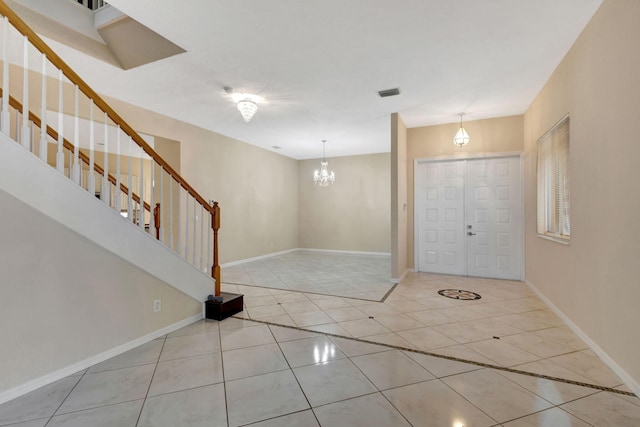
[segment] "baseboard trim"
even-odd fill
[[[399,278],[391,278],[391,283],[399,284],[406,276],[407,274],[411,272],[415,272],[415,270],[411,269],[406,269]]]
[[[543,300],[552,310],[558,316],[569,326],[571,330],[587,344],[603,361],[637,396],[640,396],[640,384],[636,381],[621,367],[601,348],[555,305],[538,289],[529,280],[525,280],[525,282],[529,288],[533,290],[539,298]]]
[[[338,254],[357,255],[375,256],[386,257],[390,257],[391,253],[381,252],[354,251],[342,250],[319,249],[311,248],[299,248],[296,250],[305,251],[317,252]]]
[[[282,251],[271,253],[266,254],[254,257],[238,260],[225,263],[221,265],[222,268],[229,267],[246,263],[260,260],[268,258],[275,256],[282,255],[293,252],[299,249],[295,248],[292,248],[294,249],[290,249]]]
[[[164,335],[172,332],[203,318],[203,313],[200,313],[156,331],[91,357],[28,382],[0,393],[0,404],[4,403],[71,375],[130,350]]]

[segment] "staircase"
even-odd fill
[[[2,241],[0,321],[9,326],[0,330],[3,351],[0,357],[0,403],[106,359],[202,317],[202,303],[210,293],[221,294],[217,236],[220,225],[220,208],[216,202],[204,200],[169,164],[39,38],[2,0],[0,0],[0,29],[2,72],[0,114],[0,209]]]

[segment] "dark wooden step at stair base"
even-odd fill
[[[207,319],[222,320],[235,314],[243,311],[243,294],[236,294],[221,292],[219,296],[223,298],[222,302],[205,301],[205,316]]]

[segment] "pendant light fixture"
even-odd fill
[[[328,167],[328,163],[325,158],[326,154],[326,140],[322,140],[323,144],[323,159],[321,162],[321,167],[320,171],[315,170],[314,175],[314,183],[321,187],[325,187],[329,185],[334,183],[335,179],[335,175],[333,171],[329,172]]]
[[[456,146],[461,147],[469,143],[470,139],[469,135],[463,127],[462,124],[462,117],[464,113],[459,113],[460,117],[460,127],[453,139],[453,142]]]

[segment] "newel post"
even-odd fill
[[[215,296],[219,297],[220,295],[221,273],[220,268],[218,261],[218,231],[220,227],[220,208],[217,202],[213,202],[212,211],[211,209],[212,221],[211,221],[213,232],[213,255],[212,276],[215,281]]]
[[[160,212],[161,206],[160,208],[160,203],[156,203],[154,208],[153,211],[154,223],[156,234],[156,239],[160,241],[160,219],[161,217]]]

